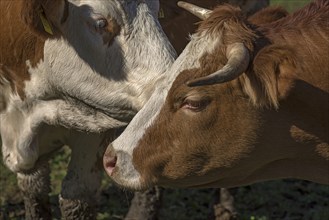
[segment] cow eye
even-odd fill
[[[108,23],[106,19],[99,19],[98,21],[97,19],[95,26],[96,24],[96,30],[101,30],[107,27]]]
[[[206,99],[201,99],[199,100],[186,98],[183,102],[182,104],[182,108],[185,109],[187,109],[196,112],[200,111],[206,108],[206,106],[210,103],[210,99],[204,98]]]

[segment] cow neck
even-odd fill
[[[24,1],[9,1],[4,3],[7,9],[0,20],[0,29],[1,33],[7,33],[0,35],[0,42],[1,40],[0,48],[1,52],[0,59],[1,66],[0,73],[3,78],[10,82],[12,89],[16,91],[19,96],[23,99],[25,98],[24,88],[25,86],[25,81],[31,80],[28,71],[28,62],[31,67],[35,67],[39,61],[43,59],[43,49],[45,40],[35,35],[24,23],[20,17],[19,13],[22,9]]]

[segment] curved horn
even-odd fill
[[[200,7],[186,2],[180,1],[176,4],[180,7],[188,11],[194,15],[198,17],[202,20],[204,20],[209,17],[209,16],[212,11],[212,10],[207,9],[203,8]]]
[[[195,86],[210,85],[222,83],[230,81],[236,78],[242,74],[244,72],[245,72],[248,67],[250,59],[249,52],[247,48],[241,43],[234,43],[236,44],[229,45],[227,49],[227,57],[228,61],[226,65],[221,69],[207,76],[195,79],[187,82],[187,85],[191,87]]]

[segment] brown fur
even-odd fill
[[[10,82],[13,89],[15,89],[22,98],[24,97],[24,81],[29,80],[29,76],[25,62],[26,60],[30,60],[32,66],[35,66],[39,60],[43,59],[43,49],[44,41],[33,34],[29,28],[20,17],[25,8],[24,1],[0,1],[0,8],[2,13],[2,17],[0,20],[0,28],[1,32],[0,41],[1,41],[0,48],[1,53],[0,58],[1,70],[2,76]],[[32,3],[30,1],[25,2]]]
[[[159,20],[162,27],[178,54],[180,54],[187,44],[189,40],[189,34],[193,34],[197,29],[197,25],[200,21],[197,17],[186,11],[178,7],[176,3],[180,0],[160,0],[160,16],[163,12],[164,17],[159,16]],[[248,14],[252,14],[257,11],[269,4],[266,0],[248,0],[244,1],[228,0],[187,0],[187,2],[197,5],[204,8],[211,9],[218,5],[225,3],[229,3],[238,6],[242,7],[243,11]],[[279,16],[279,12],[277,12],[277,16]],[[284,14],[282,10],[282,14]],[[259,21],[262,19],[258,19]]]
[[[227,5],[216,8],[214,13],[200,26],[199,31],[205,31],[209,34],[220,36],[223,43],[211,54],[205,54],[200,60],[201,68],[184,70],[176,79],[169,92],[165,104],[153,125],[148,128],[133,155],[133,162],[136,169],[141,173],[146,185],[151,184],[180,187],[231,187],[265,180],[291,177],[329,184],[328,168],[329,154],[328,136],[329,88],[328,76],[329,70],[328,58],[329,38],[329,2],[324,0],[318,0],[291,15],[269,24],[252,25],[245,20],[239,10]],[[189,87],[185,85],[188,80],[208,75],[226,64],[225,45],[242,41],[249,49],[252,59],[246,73],[231,82],[209,86]]]
[[[266,24],[276,21],[288,15],[288,12],[283,8],[278,6],[276,7],[268,7],[261,10],[255,14],[248,17],[248,21],[253,24],[255,25],[259,25]]]

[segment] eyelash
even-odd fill
[[[194,111],[200,111],[204,109],[209,102],[208,100],[195,101],[186,99],[185,98],[184,102],[183,102],[181,107],[187,109]]]
[[[196,109],[200,107],[201,107],[201,103],[197,101],[186,100],[183,104],[189,108],[190,109]]]

